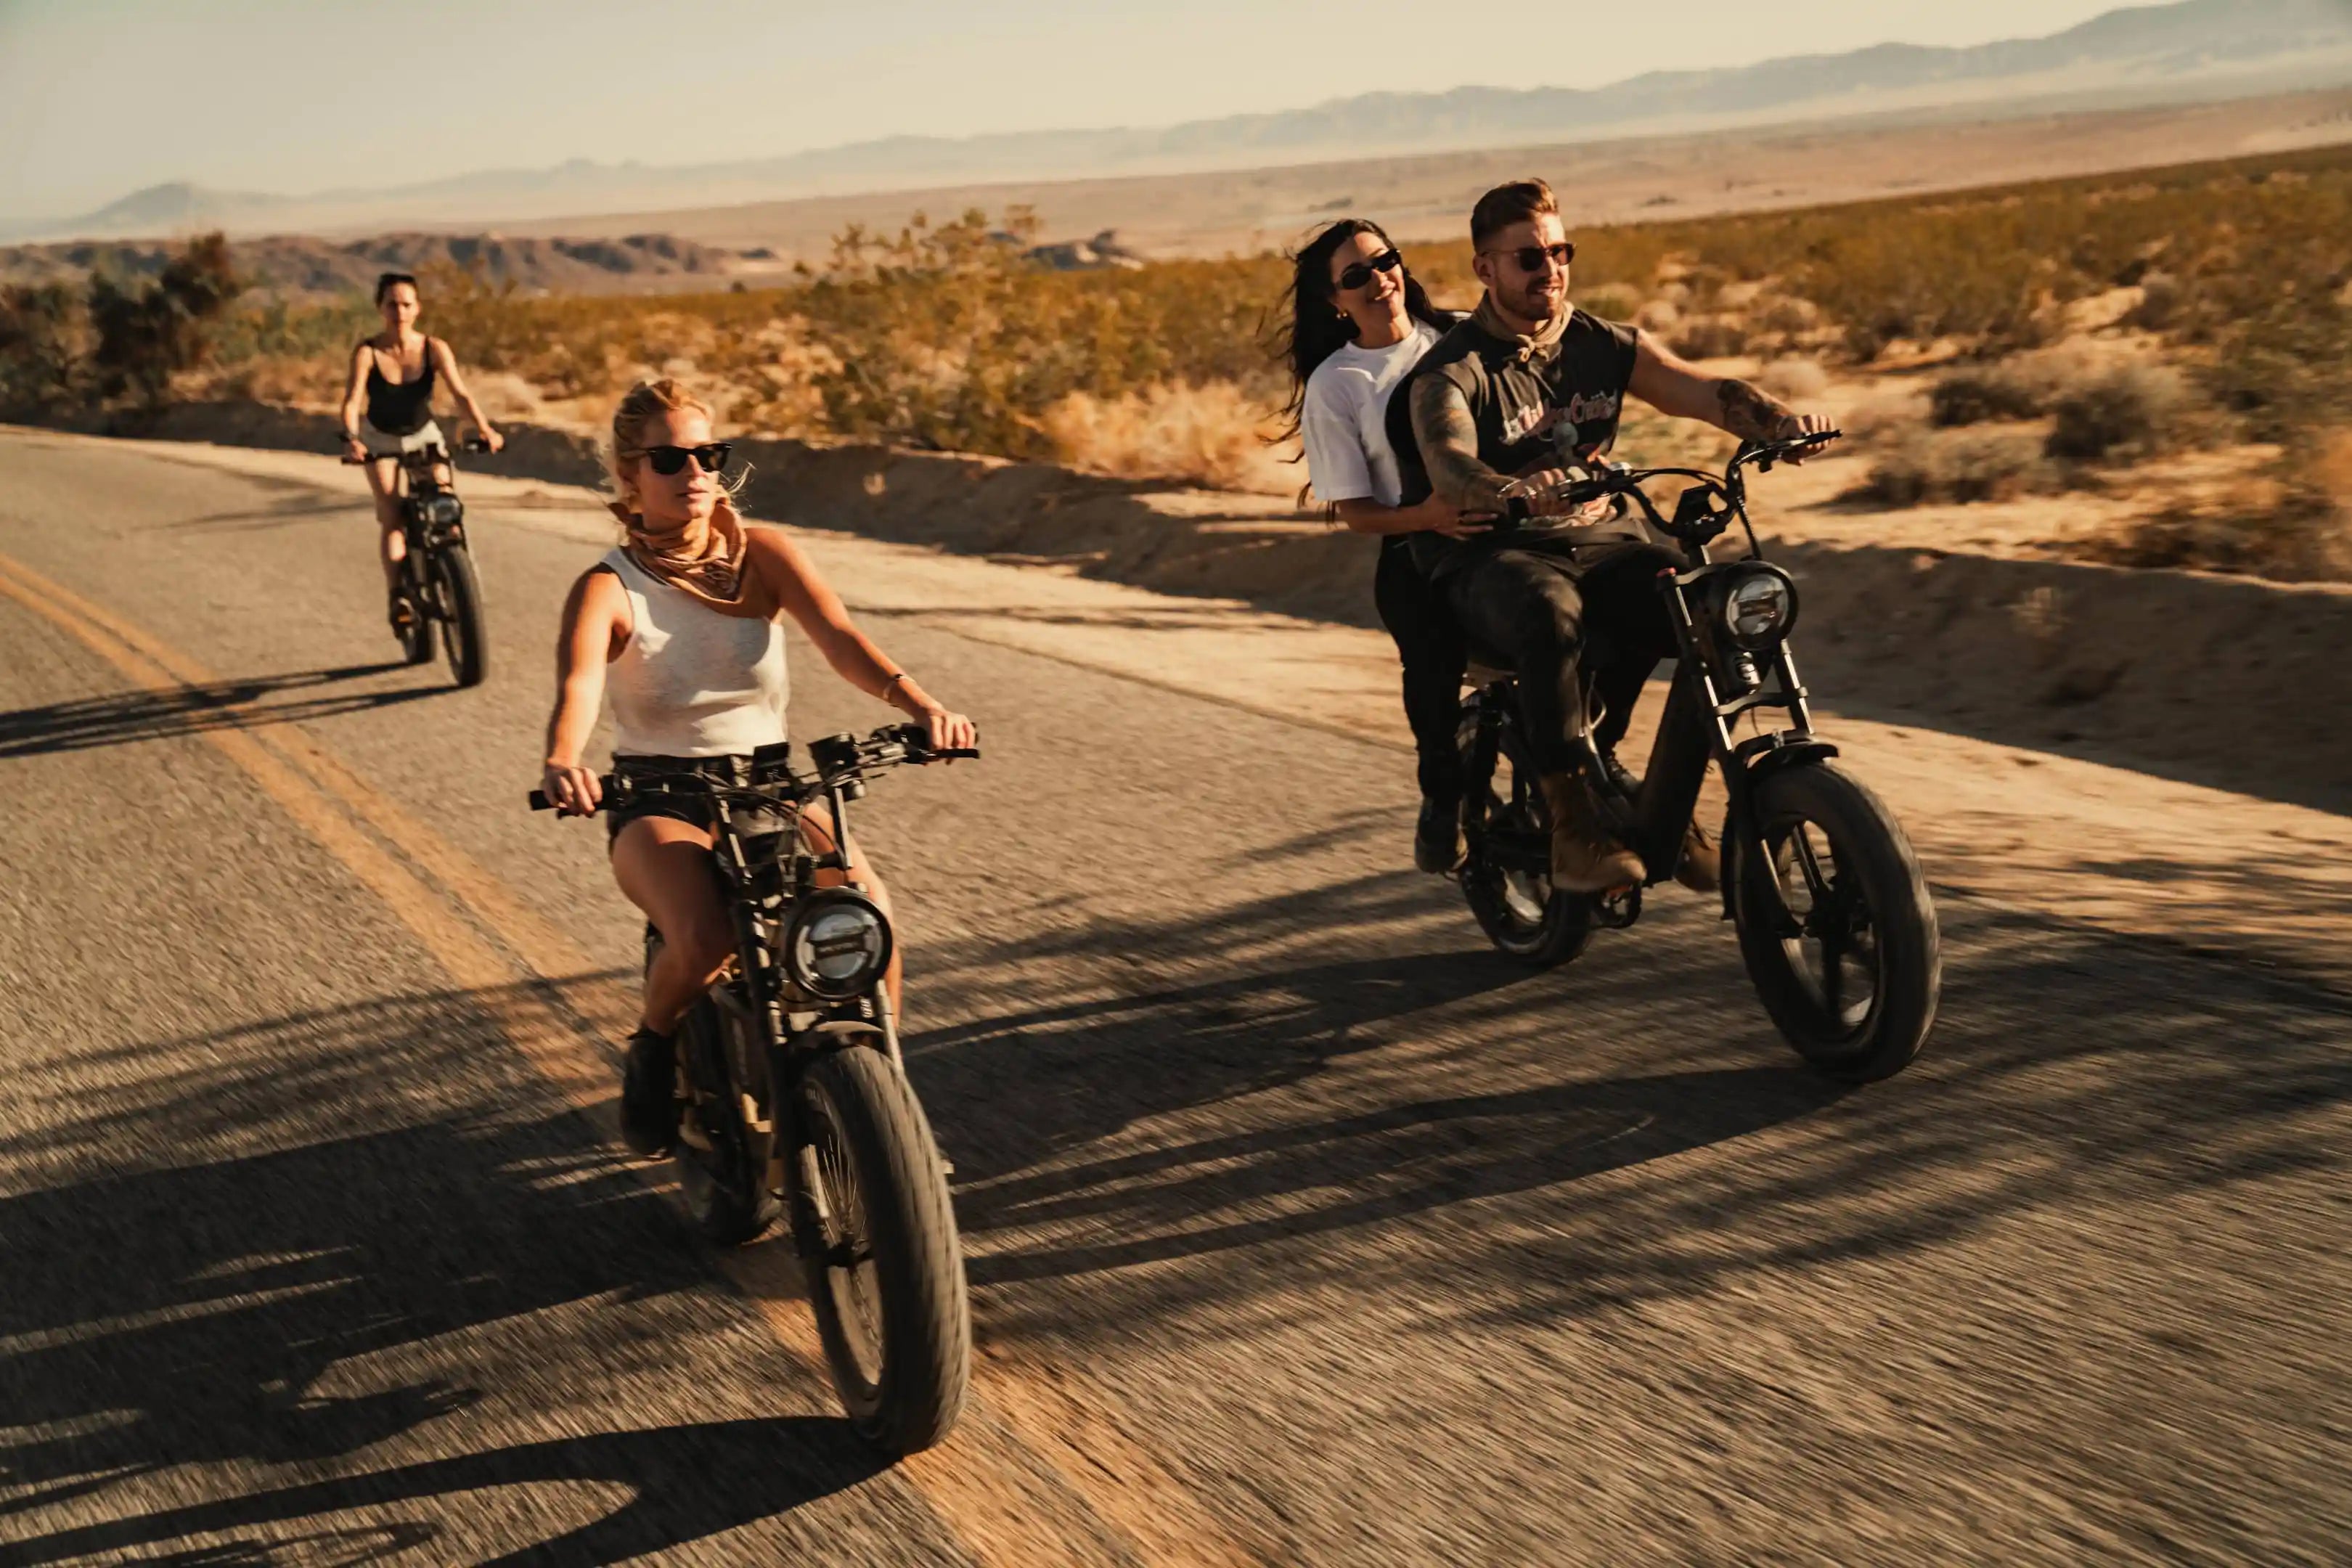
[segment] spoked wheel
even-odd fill
[[[802,1073],[798,1098],[806,1145],[800,1154],[795,1224],[817,1323],[837,1389],[855,1427],[868,1440],[893,1455],[916,1452],[940,1442],[958,1418],[969,1374],[970,1325],[962,1258],[941,1163],[918,1100],[887,1056],[865,1045],[847,1045],[814,1058]]]
[[[1516,731],[1507,727],[1498,738],[1496,759],[1484,791],[1475,789],[1466,809],[1481,820],[1469,824],[1471,850],[1460,874],[1464,894],[1476,921],[1496,948],[1509,957],[1534,967],[1550,967],[1574,960],[1590,942],[1596,922],[1592,901],[1583,895],[1552,889],[1548,868],[1552,820]],[[1475,737],[1465,735],[1465,777],[1475,781],[1478,770],[1470,753]]]
[[[1727,842],[1726,874],[1735,879],[1731,900],[1744,962],[1768,1013],[1790,1044],[1817,1068],[1840,1079],[1867,1082],[1895,1075],[1917,1056],[1933,1020],[1940,990],[1940,947],[1933,906],[1911,846],[1891,812],[1865,785],[1831,763],[1788,767],[1761,782],[1757,803],[1760,844]]]
[[[460,689],[478,685],[487,676],[487,647],[482,621],[481,595],[478,574],[465,544],[452,542],[436,552],[433,574],[438,588],[437,605],[444,653],[453,679]]]
[[[743,1076],[726,1070],[725,1046],[716,1009],[707,998],[698,1000],[680,1023],[677,1039],[680,1058],[696,1091],[683,1109],[675,1153],[682,1194],[692,1219],[707,1239],[720,1247],[739,1246],[756,1238],[780,1215],[782,1206],[766,1184],[773,1147],[772,1121],[763,1129],[758,1107],[747,1093]]]

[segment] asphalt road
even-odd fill
[[[2346,1331],[2350,1000],[2320,985],[2036,913],[1946,898],[1947,1003],[1926,1058],[1897,1081],[1843,1094],[1804,1073],[1761,1017],[1725,928],[1677,892],[1567,971],[1531,977],[1490,955],[1452,889],[1405,865],[1412,784],[1394,752],[888,615],[870,626],[895,656],[983,722],[987,761],[884,780],[859,826],[897,893],[909,951],[910,1071],[955,1165],[981,1356],[969,1418],[943,1450],[883,1468],[840,1421],[775,1247],[721,1257],[695,1243],[661,1182],[613,1144],[604,1038],[625,1019],[637,924],[607,879],[599,829],[527,814],[562,592],[596,549],[530,513],[477,508],[494,672],[472,692],[393,664],[364,510],[342,493],[73,441],[0,440],[0,1564],[702,1562],[1139,1563],[2341,1562],[2352,1555],[2352,1368]],[[797,734],[883,721],[795,647]]]

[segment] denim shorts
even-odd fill
[[[667,817],[709,831],[714,820],[710,800],[688,787],[671,791],[650,787],[636,793],[625,804],[609,805],[603,810],[610,843],[629,822],[650,817]],[[743,754],[689,757],[628,754],[613,758],[614,774],[691,773],[725,784],[746,786],[751,779],[751,758]],[[790,825],[790,814],[780,809],[737,810],[733,815],[738,826],[746,836],[781,831]]]

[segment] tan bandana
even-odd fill
[[[781,608],[772,590],[748,561],[748,533],[730,498],[720,496],[698,549],[688,546],[683,532],[661,534],[647,531],[643,517],[616,501],[609,506],[629,532],[625,552],[642,570],[720,614],[746,618],[772,619]]]

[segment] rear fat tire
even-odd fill
[[[1474,844],[1458,873],[1465,900],[1484,933],[1502,954],[1532,968],[1550,968],[1575,960],[1590,943],[1596,927],[1592,900],[1582,895],[1550,888],[1549,877],[1524,877],[1519,898],[1513,898],[1507,869],[1484,859]],[[1526,801],[1517,813],[1509,801],[1496,801],[1493,770],[1480,770],[1475,755],[1475,718],[1466,714],[1460,746],[1466,795],[1473,800],[1485,798],[1487,826],[1510,827],[1513,816],[1524,813],[1517,830],[1549,835],[1550,820],[1516,730],[1507,724],[1497,738],[1498,764],[1509,766]],[[1531,921],[1520,907],[1530,890],[1543,895],[1540,917]]]
[[[446,615],[441,633],[447,663],[456,684],[462,689],[479,685],[487,675],[487,647],[482,621],[482,606],[478,574],[464,543],[451,543],[438,552],[436,566],[441,590],[442,608]]]
[[[818,1054],[803,1068],[796,1089],[803,1132],[820,1152],[835,1138],[864,1216],[881,1323],[878,1367],[870,1377],[856,1347],[867,1335],[845,1319],[856,1311],[851,1268],[834,1260],[811,1194],[801,1193],[794,1205],[798,1238],[820,1335],[844,1405],[859,1434],[888,1454],[912,1454],[939,1443],[958,1419],[969,1376],[971,1332],[963,1259],[941,1162],[921,1108],[900,1071],[877,1049],[856,1044]],[[825,1202],[839,1213],[840,1197],[828,1192]]]
[[[1794,969],[1782,936],[1773,929],[1771,891],[1757,883],[1754,849],[1740,824],[1727,820],[1724,838],[1724,871],[1744,963],[1767,1012],[1786,1040],[1813,1067],[1834,1079],[1859,1083],[1891,1078],[1916,1058],[1932,1026],[1940,994],[1940,941],[1934,908],[1913,847],[1894,815],[1868,786],[1832,763],[1822,762],[1784,768],[1760,782],[1755,804],[1768,846],[1794,821],[1811,822],[1831,843],[1838,883],[1853,883],[1867,903],[1876,953],[1874,994],[1860,1024],[1848,1026],[1831,1016],[1808,977]]]

